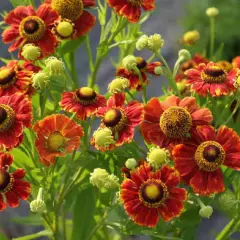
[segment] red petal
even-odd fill
[[[126,113],[128,121],[128,126],[135,127],[141,123],[143,119],[143,104],[136,101],[132,101],[124,108],[124,112]]]
[[[142,0],[142,6],[145,11],[151,11],[155,9],[155,0]]]
[[[168,97],[162,102],[161,103],[162,109],[165,110],[173,106],[179,106],[179,105],[181,101],[182,100],[178,97],[174,95]]]
[[[37,11],[37,15],[44,21],[46,25],[53,25],[55,20],[57,20],[59,16],[58,16],[57,12],[52,9],[51,6],[46,4],[42,4],[42,6],[41,4]]]
[[[13,175],[15,179],[21,179],[25,176],[26,172],[24,169],[18,169],[11,175]]]
[[[77,30],[76,37],[77,38],[81,36],[86,35],[92,28],[95,24],[96,20],[96,17],[92,14],[87,11],[83,11],[83,14],[75,21],[74,21],[76,32]]]
[[[9,52],[12,52],[16,50],[23,45],[26,40],[23,38],[21,37],[17,40],[11,45],[10,46],[8,49]]]
[[[2,39],[4,43],[8,43],[11,42],[19,36],[19,32],[18,28],[10,27],[3,31],[2,35]]]
[[[174,187],[179,184],[180,180],[179,176],[177,172],[174,168],[168,167],[167,165],[163,165],[165,166],[162,166],[161,171],[161,181],[163,181],[169,189],[170,188]]]
[[[237,153],[232,153],[226,154],[226,156],[223,164],[226,166],[236,170],[240,171],[240,152],[235,152]],[[238,146],[240,150],[240,145],[238,145]]]
[[[138,22],[139,18],[140,20],[141,11],[140,7],[135,5],[133,5],[130,3],[127,4],[118,11],[120,15],[122,15],[126,17],[129,21],[134,23]]]
[[[196,111],[191,114],[192,120],[194,126],[201,125],[205,125],[206,123],[206,125],[211,123],[213,119],[213,117],[210,110],[207,108],[202,108]]]
[[[21,180],[17,180],[14,184],[12,191],[14,191],[14,192],[18,197],[19,198],[23,200],[27,200],[30,195],[31,191],[31,187],[29,183]]]
[[[93,7],[95,6],[95,1],[93,0],[83,0],[83,2],[84,8]]]
[[[2,210],[6,209],[6,203],[5,203],[2,195],[0,192],[0,211],[4,211]]]
[[[187,198],[187,191],[183,188],[172,188],[169,192],[169,198],[174,199],[180,201],[185,201]]]
[[[19,204],[19,199],[16,194],[12,191],[8,191],[10,192],[6,192],[5,194],[7,202],[10,207],[14,208],[18,207],[20,203]]]
[[[125,93],[119,93],[115,94],[108,99],[107,104],[107,105],[109,108],[114,107],[122,107],[124,105],[125,99],[126,98]]]
[[[0,153],[0,168],[4,168],[4,167],[12,165],[13,161],[13,159],[12,155],[11,155],[7,153]]]
[[[161,105],[158,99],[157,98],[153,98],[149,100],[145,106],[144,110],[145,112],[144,118],[145,120],[150,122],[159,123],[160,119],[160,117],[162,114],[164,110],[161,107]]]
[[[199,126],[191,132],[192,138],[198,142],[210,141],[214,141],[215,139],[215,131],[214,127],[207,125],[203,126]]]

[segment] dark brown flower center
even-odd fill
[[[10,184],[11,180],[10,174],[4,170],[0,169],[0,192],[5,190],[8,186]]]
[[[11,129],[11,127],[14,122],[15,118],[15,114],[13,109],[9,106],[8,105],[0,104],[0,132],[4,132],[8,130],[10,127]]]
[[[155,208],[159,207],[167,198],[168,196],[168,190],[165,184],[159,180],[151,179],[142,184],[142,185],[139,192],[139,198],[143,203],[145,205],[148,207]]]
[[[223,69],[218,66],[210,66],[202,72],[201,76],[203,80],[207,83],[223,83],[226,79],[226,74]]]
[[[30,41],[34,42],[38,41],[44,36],[46,29],[46,27],[44,21],[40,18],[36,16],[29,16],[25,18],[24,18],[20,24],[19,27],[19,31],[21,36]]]
[[[192,119],[190,113],[185,109],[181,107],[171,107],[164,111],[164,112],[160,118],[160,127],[163,132],[167,137],[172,138],[184,138],[191,128],[192,126]]]
[[[144,69],[147,65],[147,63],[144,59],[140,57],[136,57],[137,63],[137,68],[140,70]]]
[[[0,87],[5,88],[11,85],[15,80],[16,72],[11,68],[7,68],[0,70]]]
[[[197,163],[200,169],[202,169],[206,171],[211,172],[216,170],[221,166],[225,159],[225,152],[223,148],[218,142],[212,141],[207,141],[202,143],[198,146],[198,147],[195,153],[195,160]]]
[[[95,91],[91,88],[87,87],[84,87],[77,89],[75,93],[77,98],[79,101],[81,103],[85,105],[91,104],[91,103],[95,102],[97,95]]]

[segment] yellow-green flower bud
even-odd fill
[[[97,168],[91,173],[90,172],[91,177],[90,175],[90,183],[94,186],[98,187],[99,189],[104,188],[106,184],[109,180],[109,175],[108,173],[105,169]]]
[[[48,72],[52,77],[52,75],[54,76],[58,76],[63,75],[65,71],[65,67],[63,61],[55,57],[50,57],[45,61]]]
[[[209,17],[214,17],[218,15],[219,14],[219,10],[217,8],[213,7],[209,8],[207,8],[206,11],[206,15]]]
[[[196,30],[192,30],[194,31],[189,31],[184,34],[182,38],[183,43],[188,46],[190,46],[197,42],[200,38],[200,35],[198,31]]]
[[[191,59],[191,54],[188,50],[184,49],[182,49],[178,52],[178,56],[181,61],[182,62],[183,62],[187,61]]]
[[[143,35],[137,40],[136,44],[136,48],[139,52],[140,51],[147,47],[148,43],[148,36],[147,35]]]
[[[115,144],[114,138],[112,134],[112,131],[108,128],[100,128],[94,132],[93,135],[95,142],[96,145],[100,147],[107,147],[112,144]]]
[[[122,92],[127,88],[129,87],[129,80],[127,78],[119,77],[111,81],[109,85],[108,86],[108,91],[112,94],[114,94]]]
[[[43,71],[39,72],[35,74],[33,74],[32,79],[32,85],[34,88],[43,90],[44,88],[45,90],[46,86],[47,88],[50,82],[50,79],[47,73]]]
[[[21,54],[24,59],[28,61],[33,61],[37,60],[40,56],[41,55],[41,51],[39,47],[33,44],[27,44],[23,46]]]
[[[185,81],[180,81],[182,82],[177,82],[176,84],[178,89],[180,93],[184,92],[185,88],[186,88],[186,84]]]
[[[114,189],[119,187],[119,178],[113,174],[111,174],[110,176],[109,174],[108,180],[105,184],[104,187],[107,189]]]
[[[124,67],[128,70],[130,71],[135,69],[137,65],[137,59],[136,57],[132,55],[129,55],[125,57],[122,61],[122,63],[123,67]]]
[[[56,28],[56,31],[61,37],[66,38],[70,37],[73,33],[74,32],[74,28],[72,23],[68,21],[61,21],[63,22],[59,22]]]
[[[30,208],[32,212],[39,213],[41,213],[45,211],[46,209],[46,205],[44,201],[43,200],[43,188],[40,188],[38,192],[38,194],[37,199],[33,200],[30,204]]]
[[[160,34],[155,34],[150,36],[149,35],[147,48],[152,51],[155,52],[159,51],[163,46],[164,45],[164,41],[161,36]]]
[[[169,156],[169,151],[163,148],[155,147],[156,148],[151,148],[149,152],[148,151],[147,160],[149,162],[150,166],[151,166],[156,169],[158,169],[164,164],[165,164]]]
[[[234,86],[235,88],[239,88],[240,86],[240,70],[237,74],[236,78],[234,82]]]
[[[199,212],[199,215],[204,218],[208,218],[208,220],[211,216],[213,212],[213,208],[210,206],[205,206],[201,208]]]
[[[162,67],[160,66],[156,67],[155,66],[154,73],[157,75],[162,75],[164,72]]]
[[[130,158],[126,160],[128,161],[125,162],[125,166],[129,169],[131,170],[135,169],[137,165],[137,162],[134,158]]]

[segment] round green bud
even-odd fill
[[[149,35],[147,48],[152,51],[155,52],[159,51],[163,46],[164,45],[164,41],[161,36],[160,34],[155,34],[150,36]]]
[[[113,174],[111,174],[110,176],[109,174],[108,180],[105,184],[104,187],[107,189],[114,189],[119,187],[119,178]]]
[[[164,72],[162,67],[158,66],[159,67],[155,67],[154,72],[156,75],[162,75]]]
[[[155,147],[157,148],[151,148],[149,152],[148,151],[147,160],[149,162],[150,166],[151,166],[156,169],[158,169],[164,164],[165,164],[168,158],[169,154],[168,150],[167,150],[163,148]]]
[[[112,144],[115,144],[114,138],[112,134],[112,131],[108,128],[104,127],[106,128],[100,128],[93,133],[94,141],[95,139],[95,144],[101,147],[107,147]]]
[[[136,57],[132,55],[130,55],[126,56],[124,59],[123,57],[122,63],[123,67],[130,71],[135,69],[137,65],[137,59]]]
[[[64,75],[65,73],[65,66],[62,60],[59,59],[55,57],[48,57],[50,58],[46,59],[45,63],[46,63],[47,70],[51,77],[52,76],[57,76]]]
[[[47,88],[50,82],[50,79],[47,73],[43,71],[39,72],[35,74],[33,74],[32,79],[32,85],[34,88],[43,90],[43,89]]]
[[[41,53],[41,49],[37,46],[33,44],[27,44],[23,46],[21,54],[24,59],[28,61],[34,61],[38,59],[40,57]]]
[[[188,50],[184,49],[182,49],[178,52],[178,56],[180,60],[181,58],[181,62],[187,61],[191,59],[191,54]]]
[[[109,175],[107,171],[105,169],[97,168],[91,173],[90,174],[90,183],[94,186],[98,187],[99,189],[104,188],[106,183],[107,183],[109,179]]]
[[[128,161],[125,162],[125,166],[129,169],[131,170],[135,169],[137,165],[137,162],[134,158],[130,158],[126,160]]]
[[[119,77],[111,81],[109,85],[108,86],[108,91],[112,94],[114,94],[122,92],[127,88],[129,87],[129,80],[127,78]]]
[[[140,51],[147,47],[148,43],[148,36],[147,35],[143,35],[137,40],[136,44],[136,48],[139,52]]]
[[[37,200],[33,200],[30,204],[30,210],[35,213],[41,213],[45,211],[46,209],[46,205],[44,201],[39,199],[35,199]]]
[[[67,21],[62,21],[61,23],[60,21],[56,28],[57,33],[61,36],[65,38],[69,37],[73,34],[74,30],[72,23]]]
[[[210,206],[205,206],[201,208],[199,212],[199,215],[203,218],[208,218],[208,220],[211,216],[213,212],[213,208]]]
[[[219,10],[217,8],[213,7],[209,8],[207,8],[206,11],[206,15],[209,17],[214,17],[218,15],[219,14]]]

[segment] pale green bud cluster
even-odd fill
[[[112,94],[114,94],[122,92],[127,88],[129,87],[129,80],[127,78],[119,77],[117,78],[116,78],[109,83],[108,87],[108,91]]]
[[[159,169],[161,166],[167,162],[169,155],[169,151],[163,148],[155,147],[156,148],[151,148],[147,156],[147,160],[150,165],[151,166],[155,169]]]
[[[122,63],[123,67],[130,71],[135,69],[137,66],[137,59],[136,57],[132,55],[130,55],[126,56],[124,59],[123,57]]]
[[[27,44],[23,46],[21,54],[24,59],[28,61],[35,61],[40,57],[41,53],[41,49],[37,46],[33,44]]]
[[[114,138],[112,134],[112,132],[109,128],[105,127],[106,128],[100,128],[93,133],[94,141],[95,139],[95,144],[100,147],[107,147],[112,144],[115,144]]]
[[[50,78],[48,74],[46,72],[42,71],[40,72],[39,72],[35,74],[33,74],[32,79],[32,85],[34,88],[43,90],[48,87],[50,82]]]
[[[154,34],[149,36],[145,35],[142,35],[138,40],[136,43],[136,49],[140,51],[144,49],[144,48],[148,49],[153,52],[157,52],[162,48],[164,44],[164,40],[162,38],[160,34],[156,34],[156,33]]]
[[[128,161],[125,162],[125,166],[129,169],[131,170],[135,169],[137,165],[137,162],[134,158],[130,158],[126,160]]]
[[[47,72],[48,72],[50,76],[60,76],[65,75],[65,66],[62,60],[55,57],[49,57],[49,58],[45,60],[46,68],[47,68]]]

